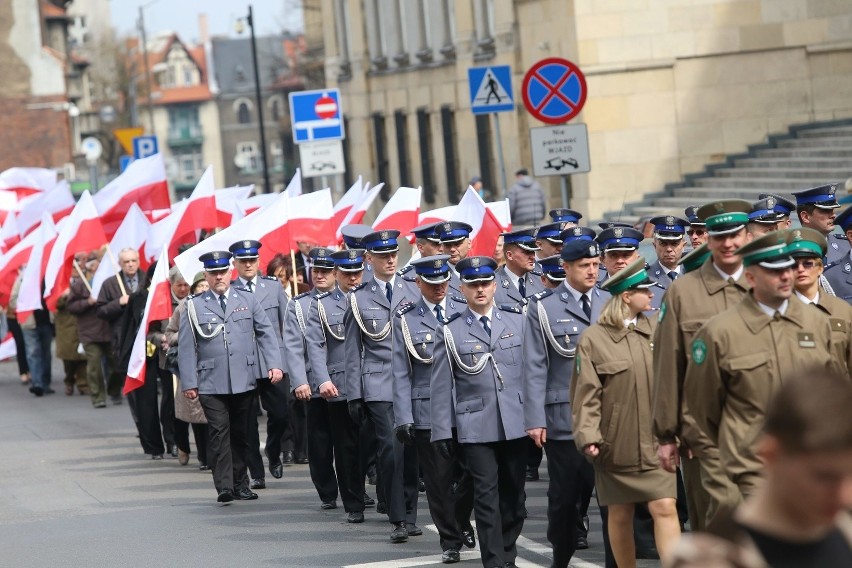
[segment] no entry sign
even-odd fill
[[[531,114],[543,122],[551,124],[563,124],[581,112],[587,96],[587,88],[584,75],[574,63],[562,58],[547,58],[536,63],[525,75],[522,86],[522,94],[524,105]]]

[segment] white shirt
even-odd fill
[[[734,274],[727,274],[723,271],[713,262],[713,267],[722,278],[727,281],[729,278],[733,278],[736,281],[740,279],[743,273],[744,269],[743,265],[741,265]]]
[[[442,302],[438,304],[434,304],[425,299],[424,296],[423,300],[429,310],[434,314],[436,314],[434,310],[436,305],[440,305],[443,315],[446,319],[447,315],[445,306],[446,302],[446,297]]]
[[[375,275],[375,279],[378,283],[382,284],[383,292],[384,292],[386,288],[385,283],[378,275]],[[394,287],[396,274],[394,274],[394,276],[386,283],[389,283],[392,289]]]
[[[507,265],[505,268],[505,273],[507,274],[510,281],[514,286],[515,288],[519,290],[519,281],[522,277],[513,273],[511,269]]]
[[[759,302],[756,303],[762,311],[771,318],[773,317],[776,311],[781,313],[782,315],[785,314],[789,304],[789,300],[784,300],[780,307],[776,309],[768,306]]]
[[[622,320],[624,321],[625,328],[629,328],[631,324],[635,326],[637,322],[638,318],[639,317],[635,317],[631,319],[626,319]]]
[[[802,294],[798,291],[795,291],[795,295],[803,302],[806,304],[818,304],[820,297],[819,291],[817,289],[817,293],[813,299],[808,298]]]
[[[256,278],[247,280],[241,277],[239,277],[239,281],[243,284],[244,287],[248,288],[248,284],[251,283],[251,291],[255,291],[257,287]]]
[[[578,291],[571,287],[566,279],[564,282],[564,285],[567,290],[572,296],[576,302],[581,303],[581,298],[584,294]],[[591,296],[590,294],[591,290],[585,294],[591,302]]]
[[[665,266],[664,264],[660,263],[660,266],[664,272],[667,277],[670,272],[675,272],[675,273],[678,277],[682,275],[682,265],[676,265],[675,268],[670,269]]]
[[[476,318],[478,320],[481,320],[481,318],[483,315],[487,317],[488,319],[489,327],[492,327],[493,321],[493,306],[489,307],[489,311],[485,314],[478,314],[472,310],[471,310],[473,314]],[[481,325],[481,321],[480,322],[480,326]]]

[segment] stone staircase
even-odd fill
[[[619,220],[634,223],[643,216],[674,214],[682,216],[685,207],[723,198],[740,198],[755,201],[761,192],[772,192],[793,199],[790,192],[839,181],[838,194],[845,194],[844,182],[852,176],[852,119],[839,121],[792,126],[787,134],[769,136],[766,143],[750,146],[747,153],[728,156],[724,162],[707,166],[704,172],[687,175],[681,183],[667,184],[663,192],[646,195],[643,201],[636,203],[627,203],[623,212],[614,211],[605,214],[605,220]]]

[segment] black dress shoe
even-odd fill
[[[281,479],[283,476],[283,465],[280,461],[276,463],[271,463],[269,466],[269,470],[272,476],[277,479]]]
[[[258,495],[246,487],[244,487],[237,491],[235,497],[239,500],[254,500],[258,499]]]
[[[589,544],[586,536],[578,535],[577,537],[575,549],[578,550],[585,550],[589,548]]]
[[[44,395],[44,390],[40,387],[30,386],[29,391],[37,397],[40,397]]]
[[[294,457],[293,451],[287,450],[283,452],[283,464],[286,465],[291,465],[295,462]]]
[[[356,524],[364,522],[364,516],[363,512],[359,512],[355,511],[357,512],[352,512],[348,513],[347,520],[348,523]]]
[[[460,562],[460,554],[458,550],[452,549],[446,549],[442,554],[441,558],[441,562],[445,564],[456,563]]]
[[[475,534],[472,527],[468,530],[464,530],[461,535],[462,539],[462,543],[469,548],[474,548],[476,544]]]
[[[408,541],[408,534],[405,522],[394,523],[394,528],[391,533],[390,537],[391,543],[402,543]]]
[[[387,514],[387,506],[385,502],[379,501],[376,506],[376,512],[380,514]]]
[[[218,494],[217,501],[221,503],[228,503],[234,500],[234,495],[231,489],[222,489]]]
[[[539,479],[539,474],[537,470],[538,469],[531,468],[527,468],[525,476],[525,480],[528,481],[538,481]]]
[[[377,479],[375,475],[368,475],[367,478],[367,483],[370,485],[375,486],[377,482]]]
[[[337,508],[337,505],[336,500],[332,500],[334,501],[323,501],[320,507],[321,510],[332,510]]]
[[[370,507],[375,506],[376,502],[373,498],[371,498],[365,491],[363,498],[364,503],[365,507]]]
[[[425,493],[426,489],[425,483],[423,479],[419,479],[418,486],[418,492],[421,493]]]
[[[250,489],[254,490],[255,489],[264,489],[266,488],[265,479],[263,478],[259,478],[257,479],[253,479],[250,484]]]
[[[422,529],[413,523],[406,523],[406,528],[408,536],[419,536],[423,534]]]
[[[173,445],[169,444],[171,445],[167,445],[167,453],[168,453],[173,457],[178,457],[178,450],[176,446],[177,445]]]
[[[305,456],[297,456],[295,459],[295,463],[298,464],[308,464],[309,462],[308,458]]]
[[[200,464],[198,469],[201,471],[209,471],[210,469],[210,467],[206,464]]]
[[[151,457],[152,460],[163,460],[164,458],[163,454],[153,454]]]
[[[55,390],[50,387],[45,387],[44,390],[44,394],[48,395],[51,394],[55,394]]]

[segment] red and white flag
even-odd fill
[[[123,393],[128,394],[144,385],[146,372],[147,338],[148,331],[151,324],[156,321],[169,319],[172,314],[171,286],[168,280],[169,263],[165,249],[159,257],[148,290],[148,294],[141,324],[137,332],[131,351]]]
[[[22,239],[0,257],[0,305],[8,306],[11,294],[11,290],[19,274],[19,270],[28,260],[30,256],[34,245],[40,237],[39,231],[34,231]]]
[[[342,238],[341,229],[347,225],[358,224],[362,223],[364,216],[369,208],[378,196],[385,183],[380,183],[374,187],[368,189],[369,182],[366,182],[363,197],[350,211],[337,228],[336,233],[337,243],[342,242]]]
[[[4,361],[11,358],[16,356],[17,352],[16,344],[13,336],[11,332],[8,332],[6,336],[0,343],[0,361]]]
[[[46,264],[58,235],[57,229],[48,213],[44,213],[41,224],[37,230],[37,237],[22,277],[22,281],[19,289],[17,303],[17,319],[22,323],[36,310],[43,309],[42,298],[42,281]],[[60,226],[65,225],[64,219]]]
[[[149,259],[157,258],[162,250],[166,250],[170,258],[177,256],[178,246],[187,240],[191,236],[192,243],[196,242],[195,231],[202,229],[214,229],[218,223],[218,212],[216,206],[216,201],[212,166],[208,166],[189,198],[174,205],[169,216],[151,225],[149,237],[146,243],[146,254]]]
[[[125,217],[109,244],[113,256],[117,259],[121,251],[126,248],[131,248],[139,252],[140,264],[139,271],[145,271],[150,264],[146,259],[144,248],[149,233],[150,223],[148,219],[137,204],[132,204]],[[92,296],[97,297],[104,283],[109,279],[114,277],[120,269],[113,264],[112,259],[109,255],[105,255],[95,273],[91,284],[92,288]]]
[[[486,206],[494,215],[500,223],[503,230],[503,232],[510,232],[512,226],[509,200],[508,198],[501,201],[491,202],[487,202]]]
[[[12,167],[0,173],[0,191],[7,191],[14,192],[20,198],[50,190],[57,184],[57,174],[55,170],[45,168],[23,167]]]
[[[499,236],[503,230],[500,222],[494,214],[486,205],[475,189],[469,186],[455,210],[450,220],[464,222],[472,226],[471,239],[471,247],[468,256],[493,256]]]
[[[250,196],[242,201],[238,202],[244,212],[244,215],[249,215],[260,209],[269,205],[275,201],[280,197],[281,193],[266,193],[264,194],[259,194]]]
[[[108,237],[112,236],[132,204],[136,203],[145,214],[160,209],[169,209],[171,205],[164,163],[161,153],[146,158],[135,160],[128,165],[124,172],[96,193],[93,197]]]
[[[107,243],[107,238],[104,232],[100,217],[96,209],[92,198],[88,191],[84,191],[80,199],[72,212],[68,217],[57,237],[46,265],[44,277],[44,296],[49,311],[56,311],[59,297],[68,287],[73,270],[73,261],[75,254],[82,252],[86,253],[99,249]]]
[[[376,231],[385,230],[399,230],[403,236],[408,234],[418,225],[422,188],[399,187],[377,216],[372,226]]]
[[[332,223],[338,230],[338,239],[340,238],[339,231],[342,222],[355,205],[359,203],[364,195],[365,191],[361,176],[354,183],[334,206]]]
[[[49,213],[55,223],[71,213],[77,203],[66,180],[61,180],[51,189],[30,197],[23,204],[17,219],[18,228],[21,235],[26,235],[36,228],[42,218],[43,213]]]
[[[301,173],[299,168],[297,168],[293,178],[290,181],[286,189],[285,190],[289,197],[294,198],[300,196],[303,192],[302,188]]]
[[[0,251],[6,251],[10,249],[19,242],[21,237],[18,228],[16,214],[10,213],[3,222],[2,226],[0,226]]]
[[[217,224],[218,227],[227,227],[244,217],[244,211],[238,204],[249,197],[254,189],[254,185],[237,186],[215,190],[216,206],[218,219]]]

